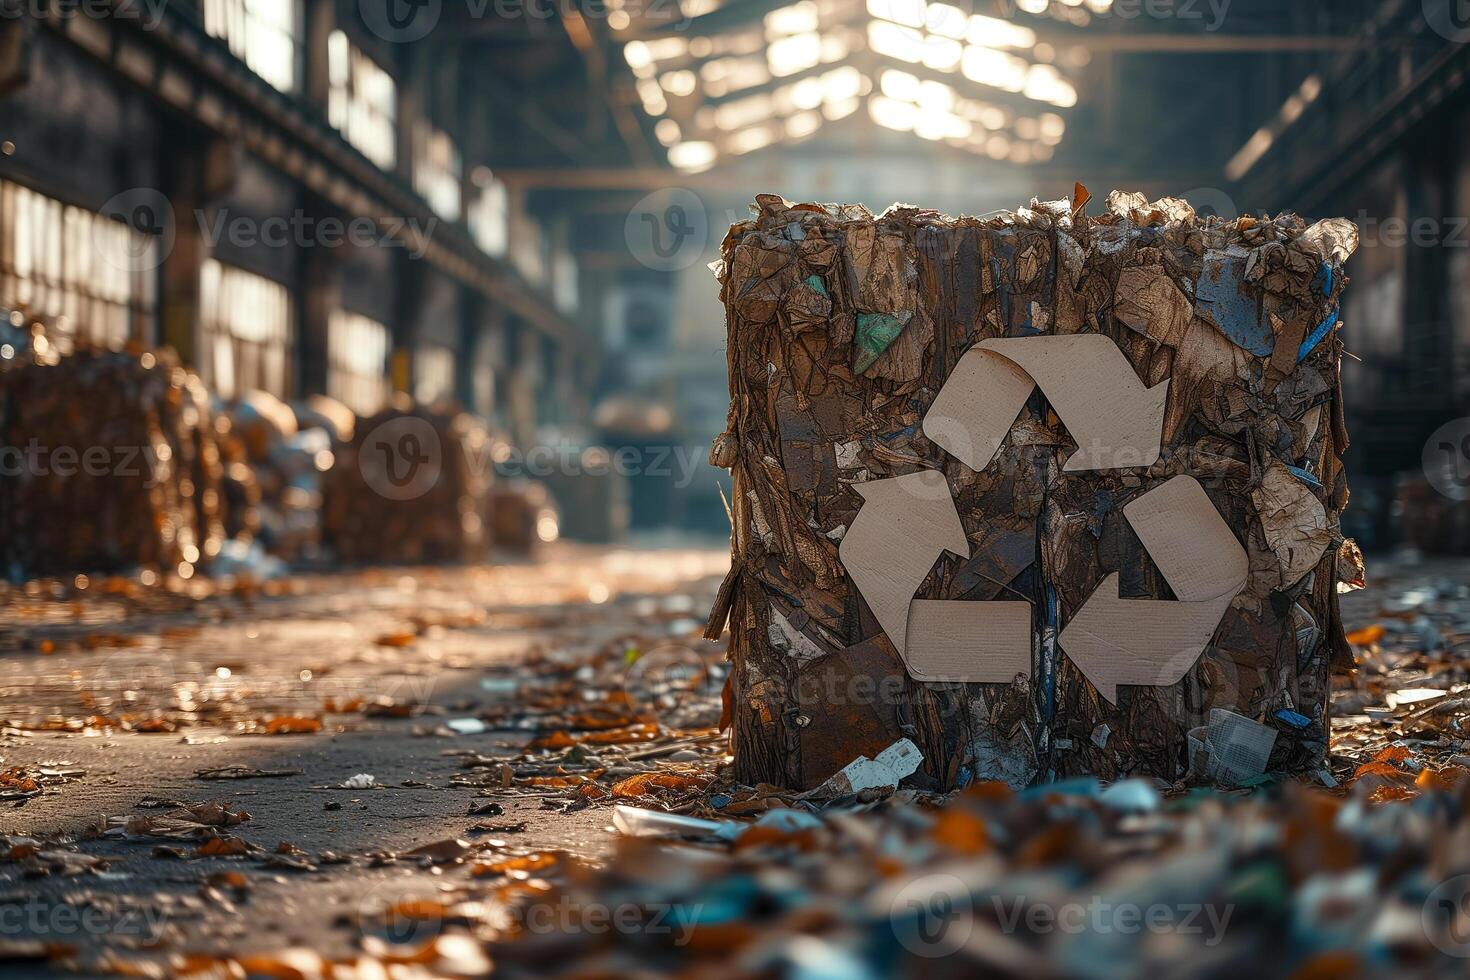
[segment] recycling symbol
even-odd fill
[[[1030,601],[917,600],[915,594],[944,550],[968,559],[971,550],[946,479],[940,471],[928,470],[852,485],[864,501],[838,548],[842,563],[913,677],[924,682],[1007,683],[1032,670],[1032,611]],[[977,472],[990,465],[1033,390],[1039,386],[1079,447],[1063,466],[1069,472],[1147,467],[1159,458],[1168,381],[1147,388],[1112,339],[1096,334],[990,339],[977,344],[960,359],[925,416],[922,429],[932,442]],[[1248,577],[1247,555],[1196,479],[1178,475],[1129,502],[1122,511],[1178,600],[1122,599],[1117,572],[1107,575],[1059,634],[1059,646],[1110,703],[1116,703],[1118,685],[1167,686],[1178,682],[1194,664]]]

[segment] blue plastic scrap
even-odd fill
[[[1269,357],[1274,352],[1276,336],[1257,290],[1247,286],[1243,279],[1248,257],[1245,253],[1213,250],[1206,253],[1202,272],[1196,286],[1196,313],[1238,346],[1258,356]]]
[[[1315,288],[1320,285],[1321,293],[1324,297],[1330,297],[1334,286],[1335,274],[1334,267],[1329,263],[1324,261],[1320,265],[1318,272],[1312,284]]]
[[[1323,487],[1322,482],[1305,469],[1295,466],[1288,466],[1287,469],[1301,481],[1315,488],[1319,489]]]
[[[1297,354],[1297,362],[1300,363],[1328,334],[1337,323],[1339,318],[1339,310],[1335,308],[1328,317],[1311,332],[1304,340]]]
[[[1276,712],[1275,717],[1284,723],[1294,728],[1303,729],[1307,728],[1311,723],[1311,719],[1297,712],[1286,709],[1281,709]]]

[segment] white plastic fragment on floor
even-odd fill
[[[814,828],[821,825],[821,819],[804,810],[783,808],[769,810],[752,824],[728,820],[710,820],[622,805],[614,807],[613,828],[624,836],[647,837],[711,837],[732,841],[751,826],[769,827],[788,833]]]
[[[1221,708],[1211,709],[1209,724],[1190,730],[1188,740],[1191,775],[1207,778],[1223,786],[1237,786],[1264,773],[1276,738],[1275,730],[1239,714]]]
[[[911,739],[901,738],[873,758],[860,756],[822,784],[804,795],[809,797],[824,798],[838,797],[871,789],[896,788],[903,779],[917,770],[923,759],[922,753]]]

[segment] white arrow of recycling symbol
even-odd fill
[[[915,600],[915,594],[943,550],[967,558],[970,549],[945,477],[935,470],[853,485],[865,501],[838,549],[844,566],[913,676],[921,680],[1005,684],[1031,668],[1031,607],[1029,602]],[[972,468],[982,469],[991,462],[1024,404],[1038,383],[1080,447],[1064,468],[1073,471],[1149,466],[1158,459],[1167,382],[1147,389],[1112,340],[1099,334],[987,340],[965,353],[923,420],[929,438]],[[1196,479],[1179,475],[1127,504],[1123,512],[1179,601],[1121,599],[1116,572],[1105,578],[1060,634],[1062,648],[1109,702],[1115,702],[1117,685],[1166,686],[1177,682],[1193,665],[1247,578],[1247,555]]]

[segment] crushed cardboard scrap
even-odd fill
[[[765,193],[726,236],[716,268],[727,318],[730,412],[710,460],[732,470],[732,572],[711,616],[711,635],[730,622],[733,673],[729,696],[739,779],[809,789],[904,734],[923,750],[922,775],[941,787],[1000,777],[1018,786],[1079,775],[1184,777],[1188,735],[1218,707],[1263,722],[1283,710],[1326,726],[1329,663],[1345,656],[1335,590],[1359,574],[1345,562],[1337,518],[1347,499],[1339,373],[1343,263],[1358,243],[1350,221],[1310,224],[1293,214],[1232,220],[1198,216],[1186,201],[1112,192],[1104,214],[1087,215],[1085,187],[1071,200],[1044,202],[978,219],[898,205],[877,216],[859,206],[795,204]],[[1163,568],[1126,516],[1137,501],[1182,476],[1198,481],[1209,508],[1190,567],[1243,569],[1191,611],[1188,574]],[[912,636],[912,603],[1028,604],[1027,641],[996,657],[990,643],[969,651],[987,660],[965,673],[959,623],[983,618],[923,610],[936,638]],[[1280,757],[1310,773],[1323,767],[1321,732]],[[832,690],[884,690],[882,697],[821,697]],[[1130,630],[1139,618],[1166,620],[1168,630]],[[1102,725],[1111,733],[1103,746],[1088,736]]]
[[[121,570],[141,565],[192,576],[197,567],[218,555],[224,536],[223,470],[209,399],[202,382],[169,351],[116,351],[87,347],[57,358],[54,347],[38,344],[0,370],[0,444],[34,453],[27,466],[6,466],[0,474],[0,569],[10,576]]]
[[[397,401],[370,418],[360,419],[351,441],[339,446],[337,461],[325,480],[324,542],[343,563],[415,563],[483,560],[487,555],[491,537],[492,434],[479,420],[465,413],[435,411]],[[386,496],[382,488],[404,487],[402,496]]]

